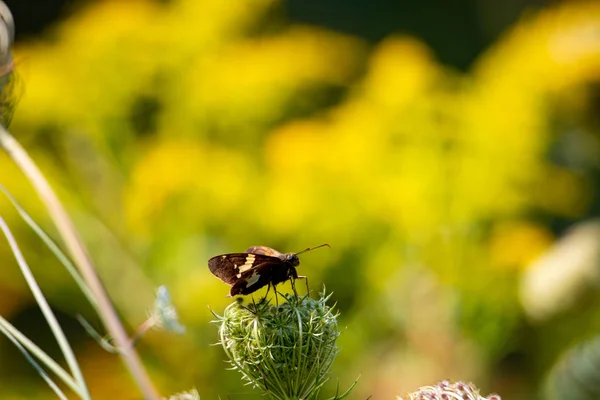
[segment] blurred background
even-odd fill
[[[337,381],[343,389],[362,376],[351,398],[388,399],[442,379],[473,381],[484,393],[497,392],[507,399],[539,399],[547,376],[568,349],[600,332],[600,221],[600,9],[600,2],[524,0],[496,1],[239,0],[53,1],[7,0],[18,26],[15,60],[21,83],[11,131],[32,154],[63,200],[87,244],[110,294],[132,332],[145,318],[157,285],[167,285],[188,331],[185,337],[151,331],[138,346],[154,379],[164,395],[196,386],[202,398],[256,399],[259,395],[241,382],[237,372],[227,370],[209,308],[219,314],[228,303],[228,286],[211,275],[205,261],[216,254],[242,251],[252,245],[266,245],[287,253],[328,242],[332,247],[302,255],[299,273],[307,275],[314,293],[325,284],[340,312],[341,350],[323,395],[333,396]],[[68,275],[2,197],[0,207],[76,349],[95,399],[136,399],[137,393],[118,358],[101,350],[74,319],[80,312],[97,327],[101,326]],[[4,240],[0,242],[0,313],[51,354],[60,354]],[[0,386],[3,399],[48,399],[52,394],[10,342],[0,337]],[[0,153],[0,179],[44,228],[55,234],[45,210],[22,175],[5,155]]]

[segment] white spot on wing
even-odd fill
[[[241,271],[239,272],[244,272],[252,268],[253,264],[254,264],[255,256],[254,254],[248,254],[247,256],[244,264],[240,266],[239,270]]]
[[[255,284],[259,281],[260,277],[260,274],[256,273],[252,275],[247,281],[246,287],[249,287]]]
[[[237,278],[241,278],[242,274],[240,273],[239,272],[236,276]]]

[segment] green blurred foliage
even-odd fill
[[[567,132],[598,138],[597,93],[600,80],[599,4],[570,2],[527,15],[482,56],[467,75],[440,65],[428,48],[416,38],[396,35],[372,49],[357,39],[311,27],[286,24],[275,16],[276,0],[175,0],[167,2],[96,2],[53,29],[44,39],[22,45],[15,54],[26,89],[10,128],[32,154],[68,206],[98,265],[100,274],[129,325],[141,322],[155,286],[167,284],[189,333],[182,338],[151,332],[139,348],[164,394],[196,386],[203,397],[255,398],[234,373],[226,370],[221,349],[208,346],[218,340],[206,305],[221,311],[228,302],[226,286],[209,273],[205,260],[219,253],[241,251],[251,245],[264,244],[288,252],[328,242],[333,248],[302,255],[301,273],[308,275],[313,291],[325,284],[332,291],[342,313],[341,353],[332,371],[344,387],[363,374],[354,396],[387,398],[442,379],[473,381],[484,391],[495,391],[508,398],[528,398],[553,360],[524,362],[512,370],[510,355],[530,352],[527,342],[540,333],[525,320],[516,291],[521,271],[554,242],[553,221],[574,220],[593,214],[595,178],[591,166],[599,160],[594,152],[576,159],[589,162],[582,166],[558,161],[552,154],[571,155],[557,144]],[[81,295],[3,199],[0,205],[55,306],[69,316],[82,311]],[[133,398],[131,385],[118,361],[82,338],[77,347],[97,398]],[[10,318],[28,310],[32,303],[4,242],[0,246],[2,289],[11,298],[0,302],[0,312]],[[45,227],[51,224],[27,183],[4,154],[0,158],[1,181]],[[0,387],[45,399],[48,393],[34,375],[27,389],[4,370]],[[0,360],[11,350],[2,342]]]

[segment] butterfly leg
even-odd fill
[[[294,293],[297,298],[298,296],[295,285],[295,279],[296,278],[292,277],[290,279],[291,286]]]
[[[310,293],[308,281],[308,278],[305,276],[299,276],[298,279],[304,279],[306,284],[307,294],[308,296]]]
[[[277,285],[273,284],[274,292],[275,294],[276,306],[278,306],[278,298],[277,293],[276,286]]]
[[[307,295],[308,295],[310,291],[309,290],[308,280],[306,276],[299,276],[297,273],[296,269],[293,269],[291,272],[291,276],[290,276],[292,287],[297,298],[297,295],[295,287],[295,280],[298,279],[303,279],[306,281]]]
[[[297,276],[296,279],[301,279],[305,280],[307,292],[307,296],[310,293],[308,281],[308,278],[305,276]]]

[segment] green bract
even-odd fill
[[[309,399],[315,397],[321,387],[328,379],[327,375],[338,351],[336,340],[339,335],[337,324],[337,316],[326,303],[329,297],[323,292],[317,300],[304,296],[283,295],[286,301],[278,306],[272,305],[264,299],[257,304],[243,305],[241,301],[234,302],[225,309],[223,316],[218,318],[220,341],[234,369],[238,369],[249,384],[264,390],[274,399]]]

